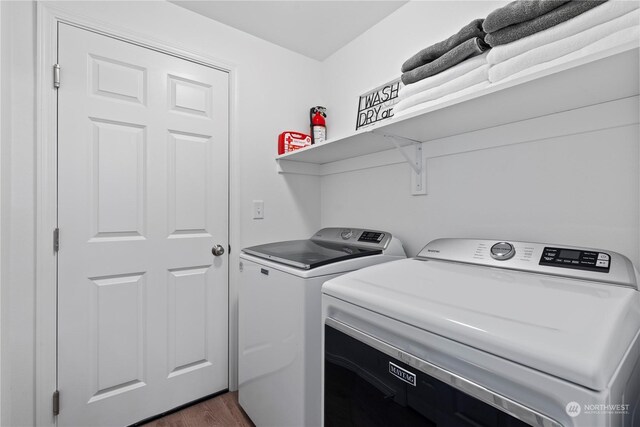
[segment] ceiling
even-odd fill
[[[238,0],[234,1],[192,1],[170,0],[172,3],[237,29],[314,59],[323,60],[344,46],[407,2],[403,0],[381,1],[327,1],[323,0],[309,1],[273,1],[269,0],[255,1]]]

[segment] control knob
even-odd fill
[[[507,260],[511,258],[515,255],[515,249],[511,243],[505,242],[500,242],[495,244],[491,247],[490,252],[491,257],[497,260]]]
[[[351,230],[344,230],[341,232],[341,236],[343,240],[347,240],[353,237],[353,231]]]

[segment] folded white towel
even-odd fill
[[[454,93],[484,81],[488,81],[489,64],[486,64],[452,80],[446,82],[440,85],[415,94],[406,98],[402,99],[395,105],[393,110],[394,114],[418,104],[428,101],[440,98],[449,94]]]
[[[617,18],[634,10],[640,8],[640,2],[636,1],[616,0],[610,0],[578,16],[545,30],[523,38],[513,42],[497,46],[489,51],[487,57],[487,62],[493,65],[503,62],[511,58],[536,48],[571,36]]]
[[[514,74],[538,64],[550,61],[586,47],[597,42],[602,39],[623,29],[639,25],[640,21],[640,10],[636,9],[622,16],[574,35],[536,48],[505,61],[492,66],[489,71],[489,81],[494,82],[499,81],[512,74]]]
[[[401,88],[398,93],[398,97],[402,99],[407,98],[415,94],[431,88],[435,87],[452,80],[486,64],[487,52],[482,54],[468,59],[446,70],[412,84],[406,85]]]
[[[542,70],[563,64],[591,54],[612,49],[618,46],[634,43],[636,47],[640,47],[640,26],[633,26],[619,31],[579,50],[551,61],[539,64],[521,71],[509,75],[502,80],[501,83],[509,81],[542,71]]]
[[[457,99],[464,96],[478,91],[490,85],[490,83],[486,80],[481,82],[463,89],[459,91],[449,94],[437,99],[428,101],[415,105],[404,110],[399,111],[396,113],[394,107],[394,117],[399,117],[418,111],[434,106],[441,104],[448,101]]]

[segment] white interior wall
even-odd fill
[[[526,140],[518,144],[427,159],[427,196],[410,196],[410,168],[405,164],[397,164],[321,177],[322,226],[341,225],[363,226],[391,231],[401,238],[409,255],[414,256],[427,242],[440,237],[466,237],[553,242],[570,245],[600,247],[621,252],[639,264],[639,168],[637,110],[633,121],[622,126],[614,119],[620,114],[629,112],[629,103],[618,102],[602,116],[597,130],[586,131],[591,116],[588,109],[575,111],[564,127],[549,132],[548,128],[558,116],[522,122],[425,143],[426,158],[434,147],[450,144],[471,144],[490,140],[505,144],[526,134]],[[504,3],[479,1],[435,2],[409,2],[322,63],[323,75],[327,89],[328,124],[334,137],[353,133],[359,95],[398,76],[401,63],[418,50],[446,37],[474,18],[483,16]],[[389,158],[398,158],[397,153],[389,151]]]
[[[3,101],[6,89],[3,78],[6,65],[0,59],[0,141],[4,140],[4,135],[3,118],[2,114],[6,106]],[[0,324],[3,324],[3,317],[1,284],[4,282],[3,277],[4,271],[2,267],[4,255],[2,240],[3,235],[2,224],[2,209],[0,209]],[[3,417],[2,404],[1,406],[3,391],[2,386],[3,374],[2,352],[3,344],[3,337],[0,330],[0,424],[2,423]],[[2,178],[3,164],[2,166],[3,151],[0,143],[0,206],[4,206],[4,191]],[[0,52],[4,52],[3,45],[4,42],[3,31],[4,26],[2,9],[0,6]]]
[[[0,324],[1,374],[0,393],[2,410],[0,424],[8,426],[15,425],[33,425],[34,370],[35,278],[35,218],[34,211],[35,197],[34,154],[35,132],[35,34],[33,30],[35,7],[31,3],[1,2],[0,6],[2,10],[0,27],[1,35],[1,100],[2,124],[0,146],[2,198],[1,227],[2,238],[0,242],[1,264],[1,315]]]
[[[401,238],[409,255],[414,256],[428,241],[443,237],[463,237],[550,242],[568,245],[600,247],[624,253],[637,263],[639,259],[638,244],[638,124],[607,128],[605,123],[602,130],[543,138],[533,138],[518,144],[430,158],[426,162],[428,196],[410,196],[410,168],[405,164],[396,164],[359,171],[329,175],[322,178],[322,218],[324,226],[335,224],[355,224],[389,231]],[[451,144],[467,138],[480,143],[487,140],[507,144],[513,136],[525,128],[524,122],[434,141],[430,144]],[[550,123],[550,117],[536,121],[541,128]],[[587,115],[582,113],[576,119],[581,120]]]
[[[414,1],[409,2],[322,62],[322,73],[326,96],[326,105],[328,109],[327,130],[329,138],[341,137],[353,133],[355,129],[358,100],[360,95],[387,82],[399,77],[401,64],[413,54],[430,45],[448,37],[473,20],[484,17],[493,10],[507,3],[507,1]]]
[[[6,66],[5,61],[0,60],[0,141],[5,139],[5,131],[3,113],[6,106],[4,99],[6,95],[6,88],[3,78],[5,74]],[[4,257],[4,247],[2,238],[5,234],[2,226],[3,222],[3,216],[2,209],[0,209],[0,325],[4,323],[3,313],[2,284],[4,281],[4,274],[5,270],[2,268]],[[0,326],[0,425],[3,421],[2,398],[4,391],[2,386],[4,375],[4,366],[2,356],[2,349],[6,344],[2,341],[6,338],[2,333]],[[3,156],[2,144],[0,144],[0,206],[4,206],[4,197],[5,193],[3,185],[2,175],[4,170],[2,162]],[[3,19],[3,10],[0,6],[0,52],[5,52],[4,46],[5,40],[3,36],[5,23]]]
[[[147,2],[64,2],[48,3],[55,7],[171,46],[218,59],[234,67],[235,73],[231,95],[235,100],[231,133],[232,170],[238,171],[232,177],[231,200],[238,200],[237,216],[230,218],[238,238],[229,261],[232,275],[230,313],[230,361],[236,360],[236,338],[237,294],[233,282],[239,248],[257,243],[308,236],[317,230],[320,221],[319,178],[307,176],[284,176],[276,174],[274,158],[277,153],[277,134],[284,130],[305,130],[308,126],[308,107],[322,103],[318,86],[309,82],[318,82],[320,70],[318,62],[231,28],[164,1]],[[2,23],[2,152],[2,297],[1,342],[2,362],[1,425],[20,426],[34,425],[34,350],[35,285],[34,281],[35,175],[35,106],[36,10],[34,2],[0,2]],[[255,199],[265,200],[265,220],[252,220],[251,202]],[[232,371],[230,375],[231,387],[235,386],[236,374]]]

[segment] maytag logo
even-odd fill
[[[440,253],[440,250],[432,249],[427,249],[428,252],[433,253]]]
[[[393,375],[405,382],[413,386],[416,386],[416,375],[398,366],[391,362],[389,362],[389,372]]]

